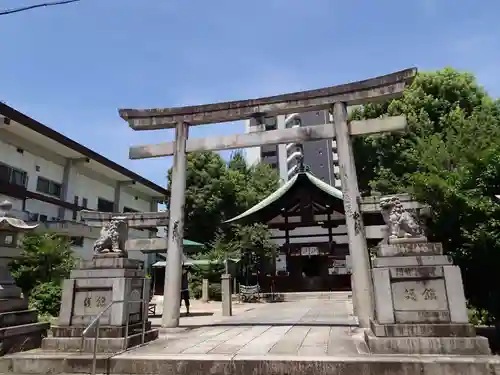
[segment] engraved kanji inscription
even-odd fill
[[[424,298],[424,300],[437,300],[437,296],[435,290],[432,288],[425,288],[422,293],[422,295]]]
[[[405,289],[405,297],[403,297],[407,300],[417,301],[417,296],[414,288],[409,288]]]
[[[88,296],[84,298],[84,300],[83,304],[85,308],[87,308],[91,307],[91,297]]]
[[[106,297],[104,296],[97,296],[96,301],[96,306],[99,307],[104,307],[106,303]]]

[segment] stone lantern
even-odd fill
[[[20,256],[22,240],[25,233],[33,230],[39,225],[29,225],[21,219],[15,217],[11,213],[12,205],[9,201],[0,202],[0,328],[0,355],[36,348],[40,347],[42,338],[45,335],[49,325],[48,323],[37,323],[38,317],[37,311],[28,309],[28,301],[21,296],[21,289],[16,286],[9,270],[9,264],[15,257]]]

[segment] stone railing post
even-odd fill
[[[229,274],[223,274],[221,278],[222,306],[222,315],[225,316],[232,316],[232,306],[231,283],[231,275]]]
[[[209,300],[209,284],[208,279],[203,279],[202,282],[202,294],[201,301],[207,303]]]

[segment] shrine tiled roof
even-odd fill
[[[324,182],[308,172],[300,172],[278,189],[267,197],[243,213],[229,220],[225,221],[225,223],[229,223],[236,222],[255,214],[276,202],[283,197],[298,183],[304,184],[304,182],[320,190],[330,196],[339,200],[343,200],[342,192],[338,189]]]

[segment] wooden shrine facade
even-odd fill
[[[270,266],[258,274],[258,281],[263,290],[268,292],[272,289],[276,292],[335,291],[351,289],[350,273],[349,244],[342,197],[342,192],[318,179],[308,172],[302,171],[292,179],[260,203],[228,222],[260,222],[267,223],[274,242],[280,247],[277,256]],[[378,243],[382,237],[380,228],[384,223],[379,212],[363,213],[363,220],[368,229],[367,238],[369,246]]]

